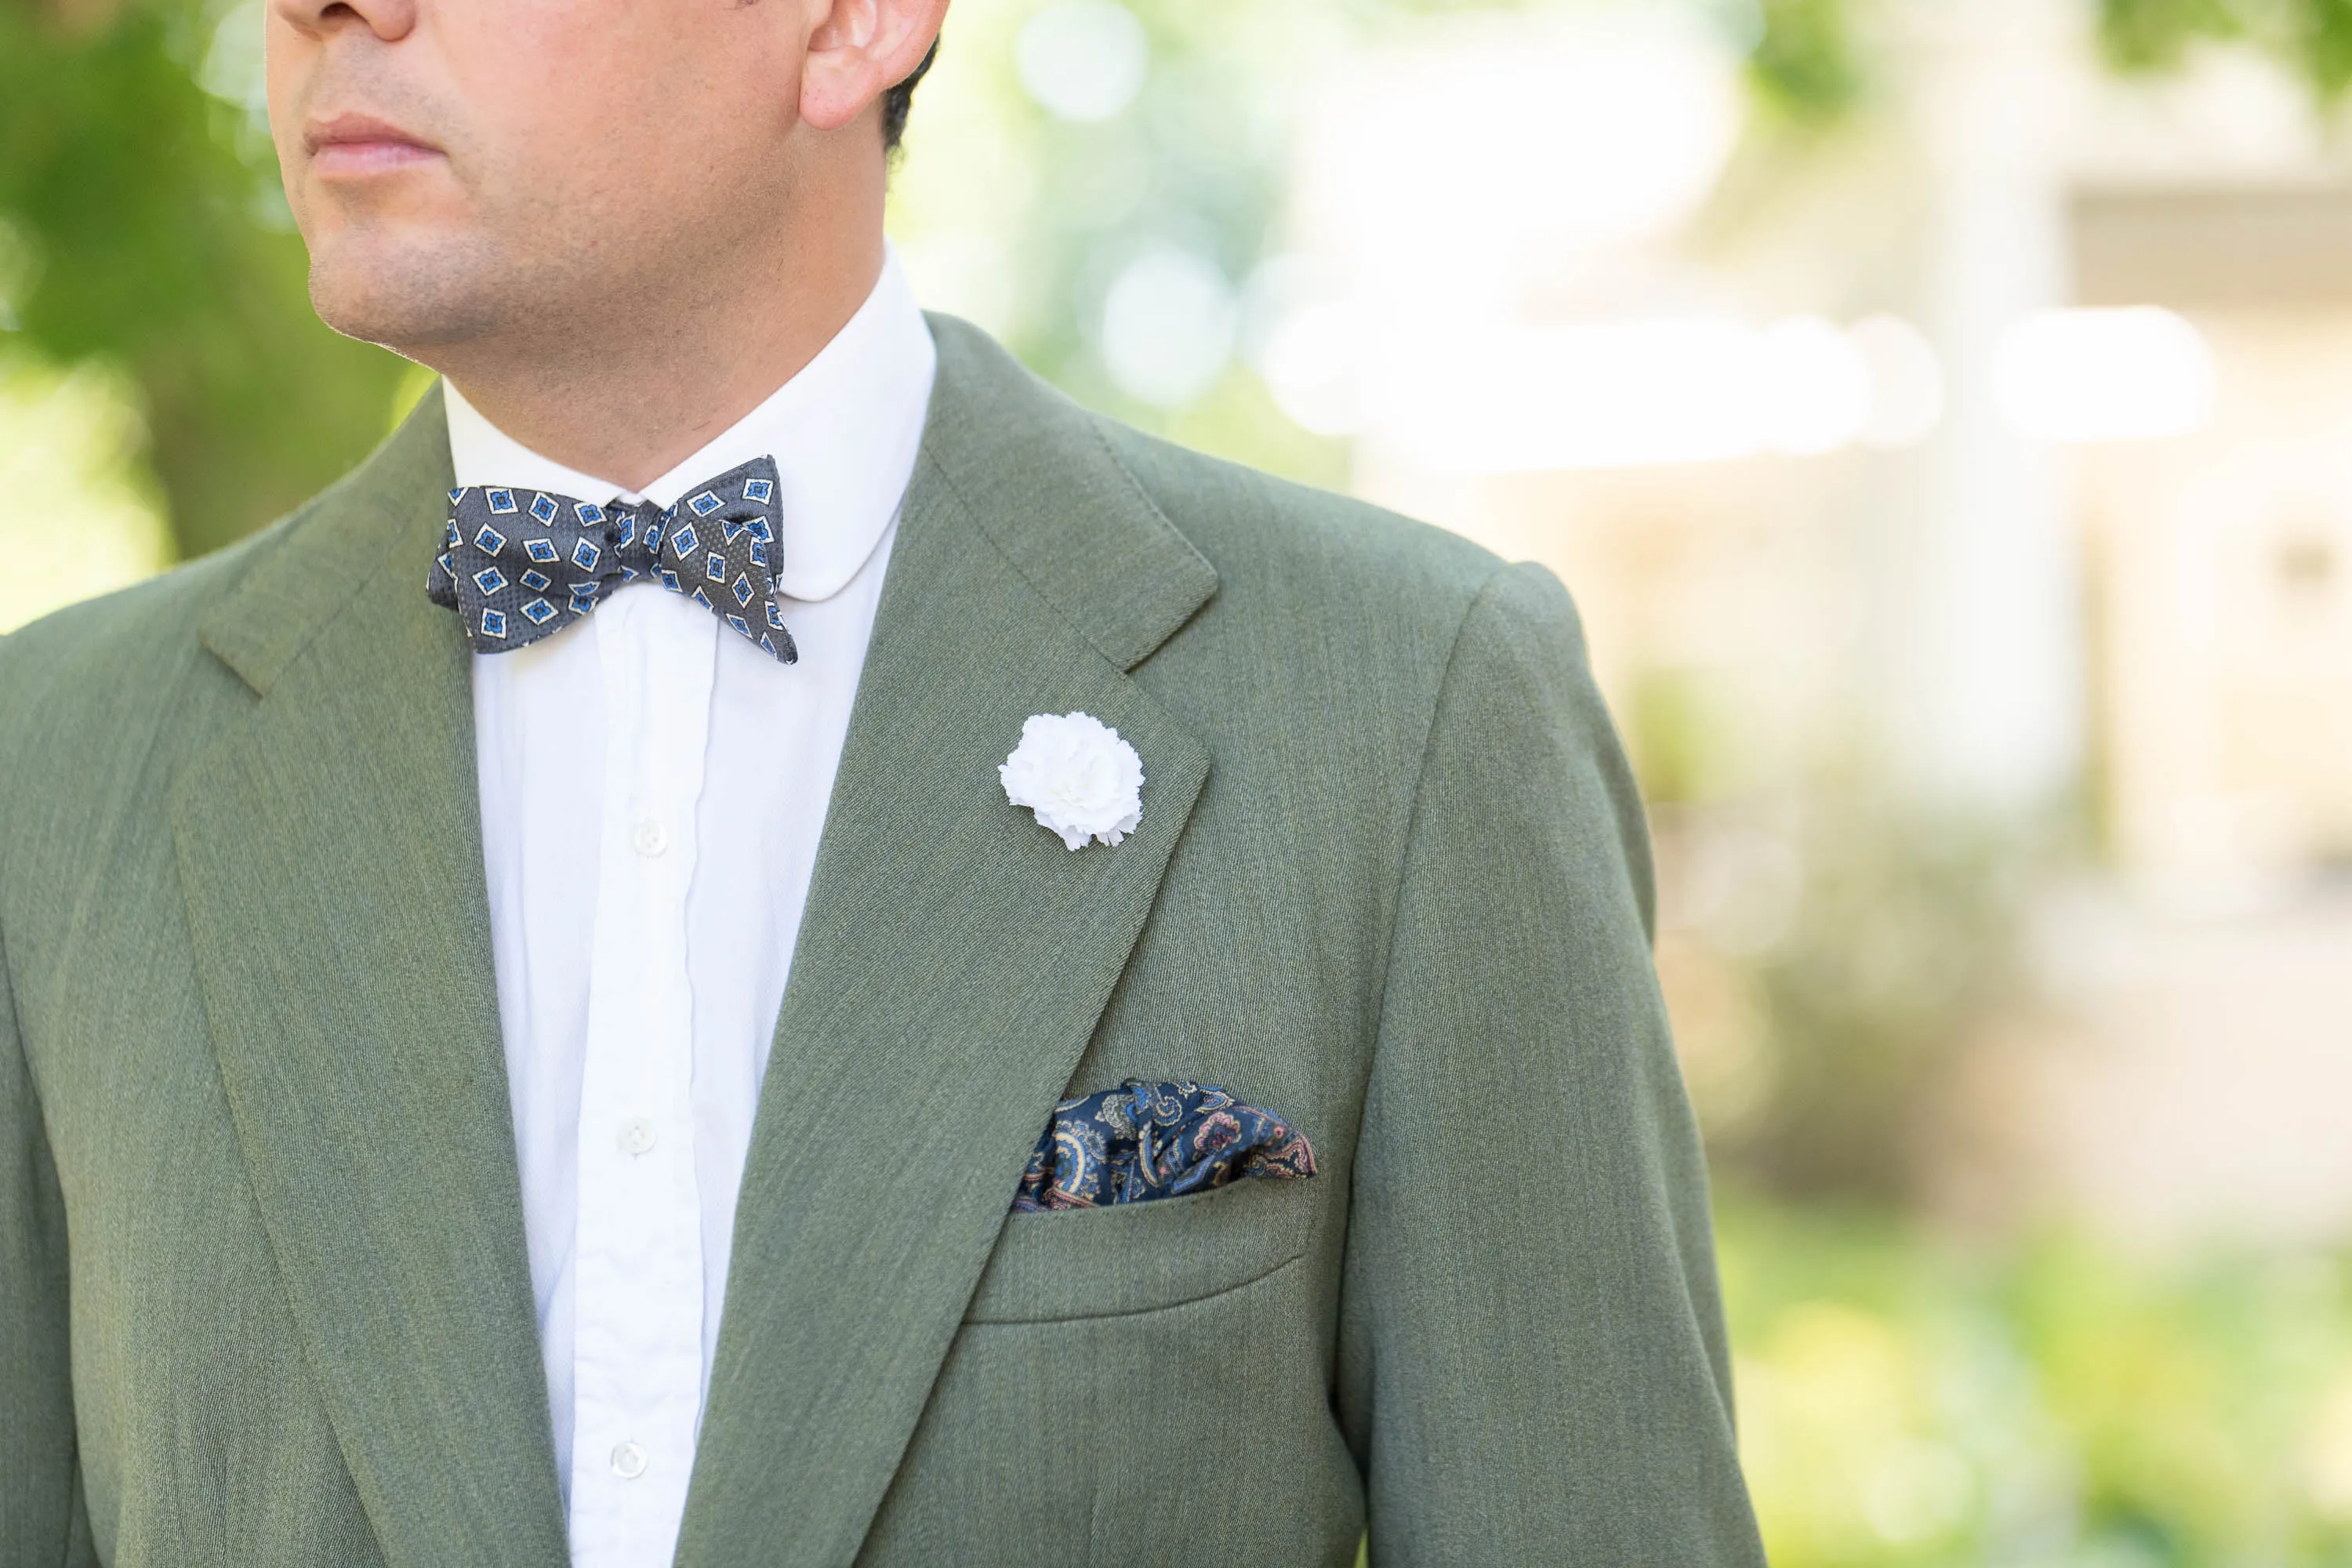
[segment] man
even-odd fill
[[[1646,952],[1651,884],[1641,811],[1557,584],[1442,534],[1160,445],[1070,406],[968,325],[917,312],[881,238],[887,153],[946,0],[271,0],[272,121],[323,318],[442,371],[446,384],[347,480],[244,545],[0,642],[0,1555],[13,1564],[1350,1563],[1486,1563],[1705,1567],[1759,1560],[1737,1464],[1701,1169]]]

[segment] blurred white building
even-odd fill
[[[2299,87],[2252,58],[2216,52],[2175,81],[2119,84],[2100,69],[2079,8],[2046,0],[1903,10],[1885,89],[1858,124],[1818,143],[1744,132],[1735,41],[1666,6],[1595,7],[1558,19],[1450,23],[1337,74],[1306,137],[1281,314],[1255,348],[1276,395],[1303,424],[1352,436],[1361,491],[1559,570],[1580,598],[1600,670],[1654,783],[1706,808],[1752,811],[1859,768],[1931,812],[2016,825],[2086,821],[2107,872],[2050,903],[2042,954],[2051,999],[1979,1112],[1998,1119],[2007,1169],[1975,1186],[2045,1193],[2130,1231],[2352,1234],[2352,1147],[2329,1108],[2352,1102],[2352,1055],[2337,1047],[2352,1002],[2352,913],[2332,885],[2352,863],[2352,176]]]

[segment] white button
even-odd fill
[[[649,817],[641,820],[635,826],[631,837],[632,847],[639,855],[650,858],[661,855],[667,847],[667,834],[658,820]]]
[[[618,1146],[624,1152],[635,1156],[646,1154],[655,1147],[656,1141],[656,1128],[649,1119],[635,1118],[622,1122],[617,1136]]]
[[[647,1464],[647,1456],[644,1447],[634,1441],[628,1441],[616,1446],[611,1454],[611,1463],[614,1473],[623,1479],[634,1479],[645,1473]]]

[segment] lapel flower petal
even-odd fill
[[[1021,742],[998,770],[1011,804],[1032,810],[1038,823],[1061,837],[1067,848],[1075,850],[1094,840],[1114,847],[1138,826],[1141,812],[1139,791],[1144,777],[1138,752],[1113,729],[1081,710],[1063,715],[1038,714],[1024,721]]]

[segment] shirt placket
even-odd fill
[[[586,1568],[669,1563],[684,1503],[699,1412],[703,1278],[691,1104],[693,1000],[687,964],[687,904],[698,854],[696,807],[703,784],[717,626],[706,614],[687,628],[649,586],[616,595],[593,618],[606,718],[596,906],[579,1129],[570,1531],[573,1563]]]

